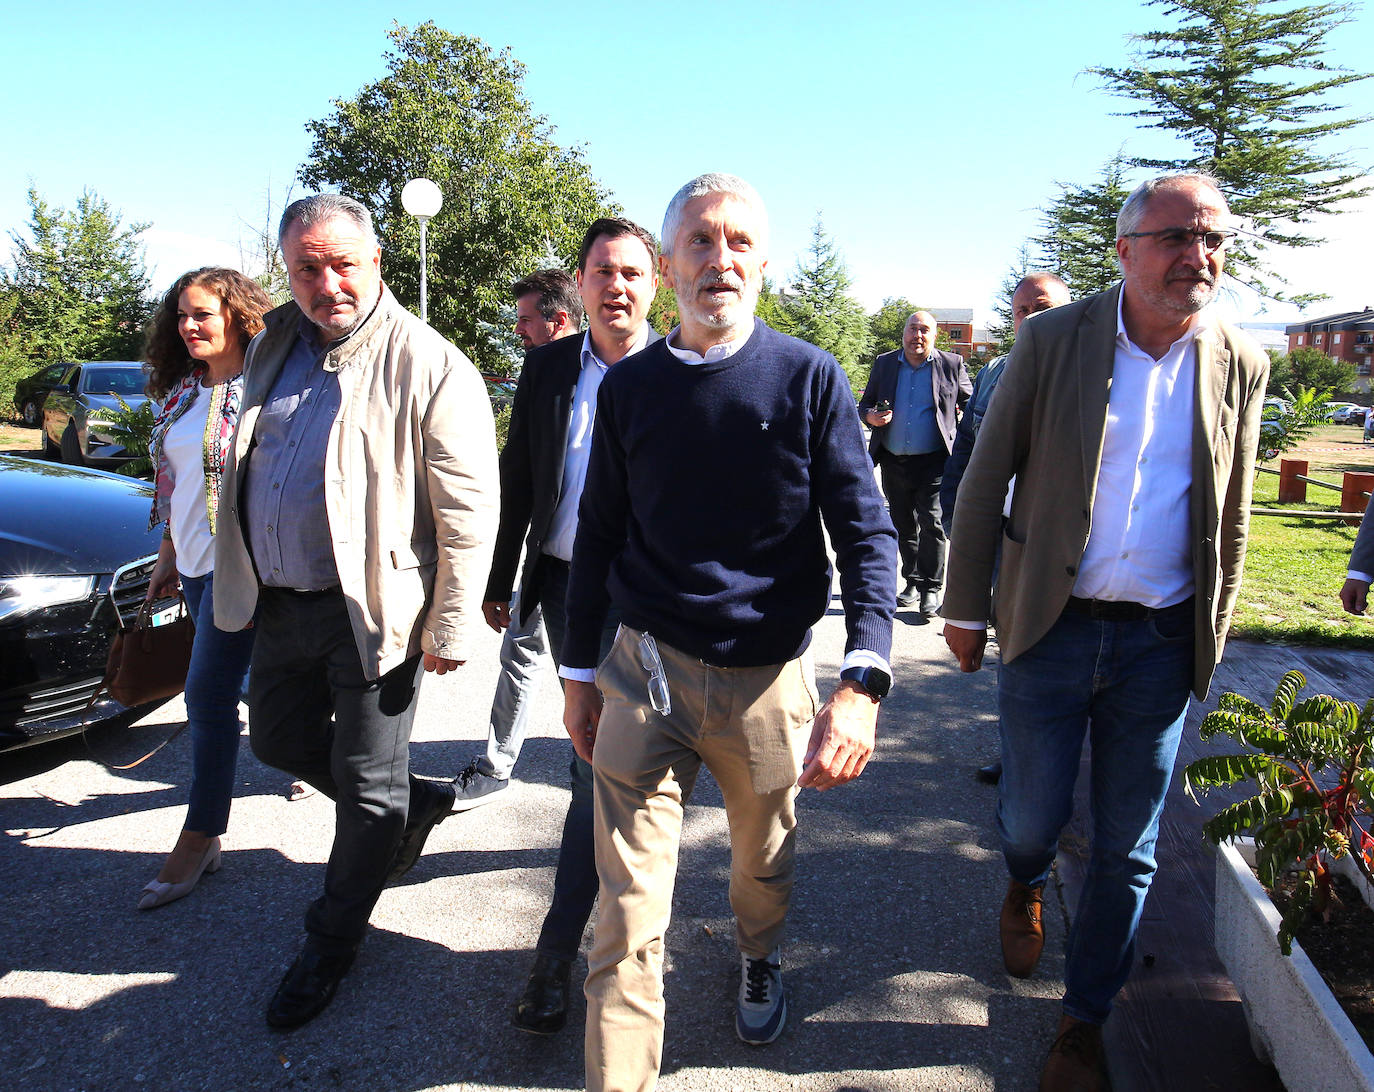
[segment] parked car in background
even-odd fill
[[[482,376],[494,411],[511,406],[518,380],[512,378],[483,374]]]
[[[1342,403],[1333,403],[1334,409],[1330,418],[1333,423],[1342,424],[1363,425],[1367,407],[1353,403],[1344,402]]]
[[[48,393],[42,409],[43,423],[42,449],[45,457],[76,465],[114,466],[141,453],[127,451],[107,431],[109,413],[121,409],[120,400],[133,410],[149,401],[145,391],[147,377],[142,363],[122,361],[100,361],[71,365],[58,386]]]
[[[73,366],[69,363],[57,363],[48,365],[32,375],[22,378],[16,382],[13,397],[13,402],[24,424],[35,427],[41,423],[43,405],[49,392],[62,384],[65,373]]]
[[[133,721],[158,703],[130,710],[106,695],[87,708],[104,674],[107,655],[117,628],[133,621],[144,599],[161,538],[161,528],[147,528],[153,488],[148,483],[119,475],[0,455],[0,750],[7,750],[111,721]]]

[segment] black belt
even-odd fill
[[[1186,606],[1191,612],[1192,597],[1178,603],[1162,608],[1152,608],[1136,602],[1089,599],[1070,596],[1064,611],[1090,617],[1095,620],[1119,622],[1124,621],[1142,621],[1163,613],[1179,611]]]
[[[303,599],[312,599],[335,594],[341,592],[341,584],[322,589],[299,589],[287,587],[264,585],[264,590]]]

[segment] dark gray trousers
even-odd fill
[[[883,455],[881,466],[883,487],[889,506],[890,515],[898,536],[901,578],[908,584],[914,584],[920,591],[939,591],[944,584],[947,544],[940,517],[939,495],[946,453],[939,452],[903,456]]]
[[[308,907],[304,925],[313,942],[324,947],[355,945],[364,935],[370,914],[380,895],[405,826],[412,798],[438,791],[408,775],[408,749],[417,694],[420,657],[416,655],[375,681],[365,678],[342,591],[303,594],[281,589],[263,588],[250,679],[250,738],[253,751],[262,761],[310,784],[335,802],[335,836],[326,871],[324,894]]]

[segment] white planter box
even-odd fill
[[[1234,845],[1222,844],[1217,851],[1215,923],[1215,948],[1242,998],[1252,1045],[1258,1057],[1273,1064],[1288,1088],[1374,1091],[1374,1056],[1331,994],[1311,962],[1295,941],[1291,957],[1283,956],[1276,939],[1281,917],[1251,870],[1255,850],[1249,840],[1240,840]]]

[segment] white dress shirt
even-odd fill
[[[595,418],[598,391],[608,366],[595,354],[588,330],[584,335],[580,357],[581,369],[575,390],[569,425],[560,497],[542,551],[565,562],[571,562],[577,527],[577,517],[589,461]],[[649,326],[645,324],[625,356],[639,352],[648,342]]]
[[[1126,331],[1122,314],[1124,291],[1118,296],[1117,331],[1102,454],[1093,501],[1091,530],[1072,591],[1076,597],[1139,603],[1154,609],[1179,603],[1193,593],[1190,502],[1196,368],[1196,339],[1211,327],[1200,319],[1157,360],[1132,343]],[[986,621],[946,619],[947,624],[966,629],[986,629]]]

